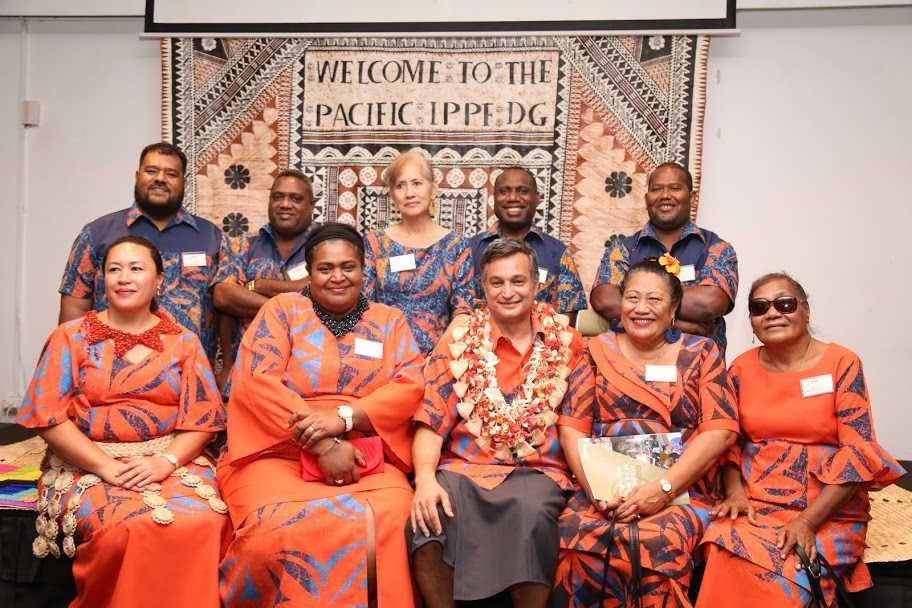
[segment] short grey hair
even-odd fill
[[[487,248],[482,255],[480,263],[481,273],[482,278],[484,277],[486,268],[491,263],[496,260],[506,258],[518,254],[523,254],[527,256],[530,264],[529,270],[532,281],[536,280],[536,270],[538,267],[538,262],[537,257],[533,249],[523,241],[503,238],[496,238]]]

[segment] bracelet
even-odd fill
[[[341,439],[338,437],[332,437],[333,444],[328,448],[318,455],[318,459],[329,453],[334,448],[342,443]]]
[[[164,452],[157,454],[165,459],[176,469],[180,466],[177,457],[172,454]]]
[[[247,290],[252,292],[256,292],[255,280],[256,279],[249,281],[246,285]]]

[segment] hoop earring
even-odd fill
[[[675,319],[673,318],[670,326],[664,333],[664,338],[666,342],[670,344],[676,342],[680,339],[682,332],[680,329],[675,327]]]

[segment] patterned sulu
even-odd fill
[[[609,332],[588,341],[589,357],[583,359],[571,375],[572,397],[566,404],[559,423],[593,437],[612,437],[680,431],[686,448],[699,433],[709,430],[738,431],[737,414],[725,363],[713,341],[685,333],[676,364],[678,380],[670,383],[646,381],[643,370],[632,365],[621,353],[614,334]],[[577,489],[560,518],[561,551],[552,598],[552,606],[597,607],[617,607],[630,605],[631,559],[629,553],[629,531],[626,525],[618,525],[609,536],[609,520],[591,504],[583,489]],[[688,489],[690,505],[672,505],[638,521],[642,569],[641,598],[643,607],[683,608],[691,605],[687,598],[693,567],[692,556],[709,521],[709,511],[718,499],[718,467],[714,465]],[[610,566],[605,577],[605,557],[610,550]]]

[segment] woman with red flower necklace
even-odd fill
[[[225,506],[217,494],[211,460],[201,455],[204,447],[225,424],[224,410],[208,361],[197,336],[177,324],[169,314],[158,309],[153,298],[163,282],[162,259],[155,246],[142,237],[126,236],[112,243],[104,258],[105,287],[109,308],[60,325],[49,337],[19,412],[18,423],[37,429],[49,445],[39,489],[34,555],[74,556],[73,571],[78,595],[70,606],[218,606],[218,566],[222,544],[230,529]]]

